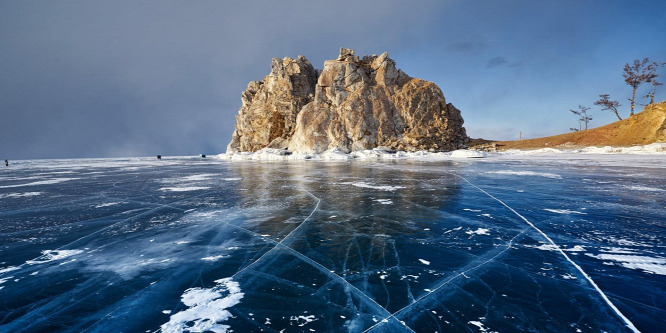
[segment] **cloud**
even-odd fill
[[[32,2],[0,2],[0,109],[0,156],[11,159],[34,158],[178,155],[222,152],[230,140],[240,103],[240,95],[250,80],[259,80],[269,72],[271,57],[295,57],[302,53],[317,67],[321,67],[325,59],[334,59],[340,46],[356,49],[360,55],[395,51],[410,43],[436,19],[441,4],[434,0],[427,0],[418,7],[398,0],[354,2],[342,0],[334,3],[318,3],[303,0],[290,2],[289,6],[274,1],[212,2],[185,3],[170,1],[160,4],[133,1],[72,3],[44,1]]]
[[[522,62],[516,62],[510,63],[506,58],[499,56],[498,57],[494,57],[488,60],[486,67],[491,68],[500,66],[513,67],[517,67],[522,65]]]
[[[503,57],[494,57],[490,59],[489,59],[486,67],[489,68],[500,66],[508,64],[508,61]]]

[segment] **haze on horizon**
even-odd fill
[[[259,80],[269,73],[271,58],[306,56],[315,68],[322,68],[324,60],[336,58],[340,47],[353,48],[358,55],[388,53],[405,73],[438,84],[447,100],[461,110],[469,136],[503,140],[538,137],[563,133],[578,123],[568,110],[582,105],[591,107],[593,128],[615,121],[615,116],[593,105],[599,94],[607,93],[620,102],[623,117],[628,115],[631,88],[624,83],[621,70],[625,63],[646,57],[656,61],[666,61],[666,45],[662,39],[666,26],[666,2],[662,1],[505,1],[337,1],[332,3],[252,1],[230,4],[225,2],[129,1],[0,1],[0,158],[15,159],[215,154],[226,151],[241,103],[240,95],[250,81]],[[661,86],[654,100],[666,100],[666,86]],[[666,67],[659,71],[661,82],[666,81]],[[645,86],[636,96],[643,96],[647,90]]]

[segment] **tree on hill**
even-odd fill
[[[578,129],[574,128],[570,128],[571,131],[578,131],[583,130],[582,126],[584,123],[585,127],[584,130],[588,129],[589,122],[592,120],[592,116],[587,113],[587,111],[591,109],[588,107],[583,106],[579,105],[578,110],[574,110],[570,109],[569,111],[571,112],[578,117],[579,127]]]
[[[659,67],[666,65],[666,62],[661,62],[661,63],[653,61],[650,65],[647,66],[648,70],[648,80],[645,82],[652,83],[653,87],[652,90],[645,95],[644,98],[650,98],[650,104],[654,104],[654,97],[656,93],[657,86],[663,85],[664,84],[656,80],[659,75],[658,75],[657,71]]]
[[[650,66],[647,65],[650,60],[646,56],[642,61],[637,59],[634,60],[633,65],[628,64],[630,63],[625,64],[624,69],[623,77],[625,78],[625,82],[632,87],[631,108],[630,115],[634,115],[635,96],[636,90],[639,86],[646,82],[649,82],[653,78],[651,72]],[[656,75],[656,69],[655,72]]]
[[[601,94],[599,95],[600,99],[596,101],[595,100],[594,105],[598,105],[602,107],[600,108],[605,111],[613,111],[619,120],[623,119],[619,116],[618,107],[621,106],[618,101],[613,100],[609,100],[610,95],[608,94]]]

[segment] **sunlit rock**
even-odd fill
[[[296,61],[286,57],[283,61],[273,59],[271,74],[259,82],[251,82],[243,96],[243,105],[237,117],[236,129],[226,152],[256,151],[265,147],[274,148],[287,148],[294,153],[320,153],[333,149],[347,153],[375,148],[381,146],[391,149],[414,151],[419,150],[448,151],[460,148],[467,140],[462,117],[459,110],[446,101],[441,91],[434,83],[410,77],[396,67],[395,63],[386,53],[358,58],[353,50],[342,48],[337,60],[327,60],[319,76],[306,59],[301,56]]]

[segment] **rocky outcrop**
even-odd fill
[[[252,81],[241,95],[242,105],[236,118],[236,126],[231,141],[228,146],[227,152],[254,151],[267,147],[274,148],[286,148],[294,132],[296,125],[296,118],[302,107],[313,100],[317,76],[315,69],[305,57],[300,56],[296,59],[286,58],[281,60],[277,58],[272,58],[270,74],[261,81]]]
[[[353,50],[341,48],[339,58],[325,61],[324,68],[317,77],[317,73],[302,55],[297,59],[273,59],[271,73],[260,82],[251,82],[242,96],[243,104],[237,117],[236,129],[226,152],[255,151],[265,147],[274,148],[287,148],[291,151],[303,153],[317,153],[336,148],[345,152],[369,149],[381,146],[399,150],[453,150],[462,146],[467,139],[460,111],[446,101],[441,91],[434,83],[410,77],[396,68],[395,63],[387,54],[366,56],[361,59],[355,55]]]

